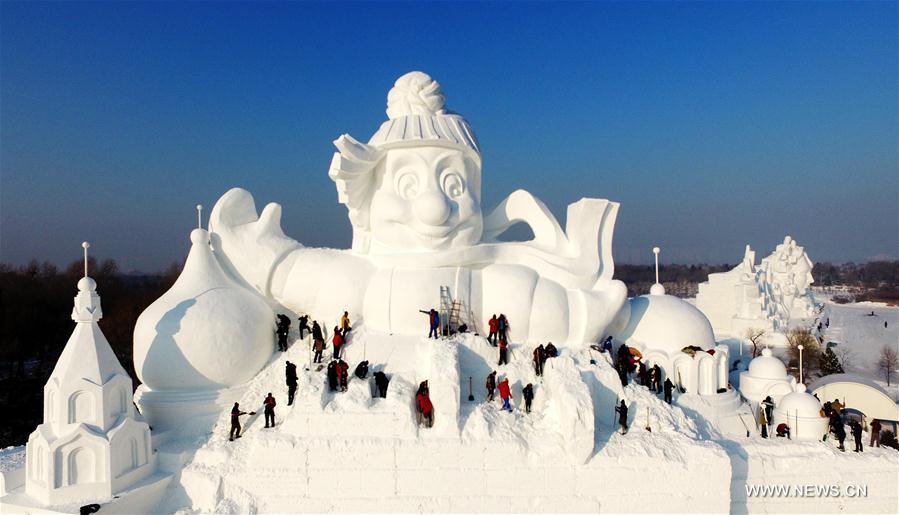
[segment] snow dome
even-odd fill
[[[631,316],[627,326],[619,338],[626,341],[628,345],[641,344],[647,349],[661,350],[670,354],[677,353],[687,346],[697,346],[707,350],[715,347],[715,338],[709,321],[696,307],[681,299],[670,295],[660,294],[651,294],[633,298],[629,300]]]
[[[170,290],[147,308],[137,320],[134,335],[134,353],[135,369],[141,381],[151,389],[213,389],[241,384],[252,378],[264,364],[273,351],[274,314],[266,302],[250,290],[242,287],[224,273],[209,245],[209,234],[201,228],[191,232],[192,247],[181,275]]]
[[[769,396],[776,402],[785,395],[794,391],[796,379],[787,374],[786,368],[783,362],[774,356],[769,348],[765,348],[760,355],[750,361],[748,370],[740,373],[740,390],[744,397],[751,402],[757,403]]]
[[[820,401],[806,391],[805,385],[799,384],[794,392],[784,395],[776,405],[773,415],[773,424],[775,428],[781,423],[786,423],[791,429],[791,438],[799,440],[813,440],[820,441],[828,431],[828,419],[821,415],[822,407]]]
[[[786,367],[780,359],[773,357],[771,349],[766,348],[762,350],[762,354],[751,361],[747,372],[750,376],[761,379],[783,379],[787,377]]]
[[[716,393],[727,386],[728,351],[726,346],[717,346],[711,325],[703,313],[686,301],[664,293],[664,287],[657,282],[647,295],[636,297],[629,300],[630,318],[624,330],[617,335],[617,339],[641,351],[644,362],[650,365],[657,364],[664,370],[665,376],[689,391],[707,395]],[[697,347],[705,352],[683,352],[688,347]]]

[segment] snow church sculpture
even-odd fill
[[[103,316],[95,281],[86,275],[79,281],[72,316],[76,326],[44,388],[44,420],[29,437],[26,447],[26,495],[46,505],[66,505],[83,501],[95,502],[107,500],[153,474],[156,469],[156,456],[151,446],[150,428],[137,413],[131,400],[132,380],[117,359],[96,322]]]
[[[700,284],[696,302],[697,307],[708,317],[715,331],[721,334],[740,336],[750,327],[770,332],[787,330],[792,319],[814,316],[817,306],[810,286],[814,281],[811,272],[814,265],[802,246],[798,246],[790,236],[786,236],[782,244],[777,245],[776,250],[759,264],[755,265],[755,252],[747,245],[742,263],[728,272],[709,274],[708,281]]]
[[[347,309],[354,320],[363,319],[368,327],[391,333],[420,334],[424,325],[418,310],[439,305],[440,287],[448,287],[453,298],[462,302],[476,327],[483,328],[492,314],[504,312],[511,322],[511,338],[517,341],[550,341],[578,346],[601,339],[625,302],[625,284],[613,279],[611,244],[618,204],[607,200],[583,199],[569,206],[565,231],[545,206],[527,191],[517,190],[486,216],[481,212],[481,152],[471,127],[462,116],[446,111],[440,85],[421,71],[401,76],[388,94],[387,119],[366,145],[345,134],[338,138],[329,174],[336,184],[340,203],[346,204],[354,232],[351,250],[308,249],[281,232],[279,204],[268,204],[258,217],[252,195],[238,187],[229,191],[214,205],[209,224],[214,246],[228,269],[265,297],[297,312],[339,313]],[[535,239],[525,242],[498,242],[497,237],[518,221],[530,225]]]

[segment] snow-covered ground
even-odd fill
[[[896,383],[899,379],[899,370],[894,373],[889,388],[883,371],[878,368],[877,363],[881,350],[885,346],[899,347],[899,308],[880,303],[865,302],[848,304],[838,304],[827,301],[820,320],[829,319],[830,325],[824,328],[823,334],[825,342],[833,341],[839,343],[834,349],[837,353],[848,352],[847,373],[855,373],[872,379],[886,389],[894,400],[899,400],[899,388]]]

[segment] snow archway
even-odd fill
[[[67,455],[67,486],[90,483],[95,482],[95,458],[90,450],[85,448],[76,448]]]

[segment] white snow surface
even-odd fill
[[[879,370],[876,363],[882,348],[891,345],[895,348],[899,343],[899,308],[881,303],[866,302],[847,304],[839,304],[827,302],[820,318],[821,322],[829,318],[830,326],[823,329],[824,342],[834,341],[839,343],[833,350],[839,354],[849,351],[850,359],[846,372],[860,375],[873,380],[887,391],[894,401],[899,399],[899,371],[894,372],[890,386],[887,386],[883,371]]]
[[[228,442],[229,415],[225,412],[213,432],[200,442],[170,441],[159,449],[164,456],[168,445],[177,453],[189,448],[179,475],[160,506],[160,511],[192,513],[323,512],[560,512],[746,512],[893,512],[897,502],[896,488],[899,453],[888,449],[867,450],[863,455],[836,451],[831,442],[798,443],[778,439],[764,440],[734,428],[753,423],[726,413],[740,403],[736,394],[706,397],[686,393],[670,407],[641,385],[622,387],[605,354],[583,350],[548,360],[543,378],[536,378],[530,360],[532,348],[513,344],[509,365],[496,366],[498,351],[481,337],[465,335],[439,340],[375,333],[360,326],[352,331],[344,356],[352,372],[361,358],[371,361],[369,380],[351,378],[347,393],[329,393],[324,370],[304,370],[308,361],[308,341],[296,341],[287,353],[276,354],[249,385],[240,406],[259,413],[243,419],[244,437]],[[845,499],[746,498],[745,485],[777,483],[797,484],[824,482],[869,484],[869,496],[864,499]],[[501,412],[498,392],[494,403],[485,403],[484,379],[492,369],[511,381],[515,412]],[[413,396],[419,382],[428,379],[436,414],[434,428],[417,427]],[[298,365],[299,387],[294,405],[287,407],[283,363],[288,359]],[[275,428],[263,429],[261,401],[269,390],[278,398]],[[372,398],[371,372],[382,369],[391,377],[387,399]],[[619,435],[614,405],[623,397],[629,407],[629,432]],[[521,387],[534,383],[535,395],[531,414],[524,413]],[[470,375],[475,402],[468,401]]]

